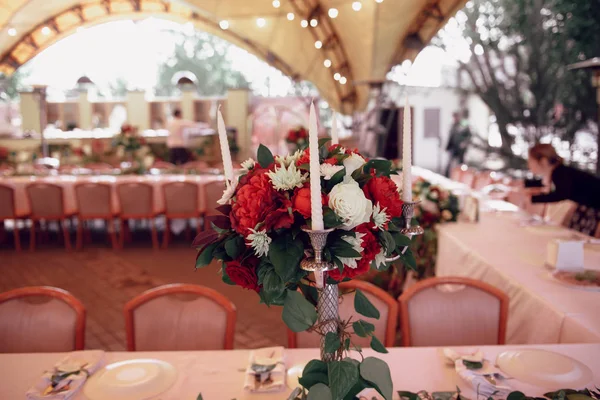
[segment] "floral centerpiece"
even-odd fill
[[[352,332],[362,337],[371,336],[371,347],[377,352],[388,352],[373,334],[375,326],[363,320],[341,321],[337,315],[333,331],[324,332],[317,321],[316,300],[321,291],[315,276],[301,267],[302,260],[313,253],[310,232],[306,227],[311,226],[313,214],[309,174],[311,157],[308,149],[284,156],[273,156],[267,147],[260,145],[256,160],[243,161],[241,174],[230,180],[219,202],[221,215],[212,221],[213,230],[200,233],[193,243],[198,250],[196,268],[206,267],[214,260],[219,261],[223,282],[257,292],[261,302],[269,306],[283,306],[282,319],[293,332],[314,331],[324,336],[323,352],[329,355],[328,362],[313,359],[305,367],[300,383],[315,398],[351,399],[365,388],[374,388],[387,399],[392,398],[392,383],[387,363],[374,357],[368,357],[359,362],[348,357],[351,350],[359,350],[352,343]],[[396,173],[389,160],[368,160],[355,150],[346,149],[338,145],[328,145],[329,138],[319,139],[318,150],[319,166],[320,202],[317,207],[322,213],[324,227],[328,232],[321,258],[335,268],[327,273],[326,284],[338,287],[337,283],[358,277],[372,270],[385,270],[392,264],[390,257],[394,255],[407,266],[415,267],[415,260],[408,248],[410,238],[402,234],[403,221],[403,206],[397,186],[389,176]],[[379,318],[379,312],[358,289],[355,295],[355,308],[358,314],[373,318]]]
[[[298,126],[289,130],[286,137],[286,141],[290,146],[290,153],[296,150],[302,150],[308,146],[308,133],[307,129],[302,126]]]
[[[136,151],[142,148],[142,146],[146,144],[146,142],[144,138],[138,135],[138,128],[128,124],[124,124],[121,128],[121,132],[114,137],[112,143],[113,147],[121,148],[126,154],[132,154]]]

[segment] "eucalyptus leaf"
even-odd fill
[[[360,365],[360,376],[368,382],[372,384],[375,389],[387,400],[392,400],[392,396],[393,386],[389,366],[383,361],[374,357],[366,357]]]
[[[374,332],[375,326],[372,324],[365,321],[361,319],[361,320],[356,321],[352,324],[355,334],[360,337],[366,337]]]
[[[317,319],[317,313],[315,308],[311,303],[307,301],[301,293],[296,291],[287,290],[282,313],[282,319],[293,332],[302,332],[313,326]]]
[[[370,345],[372,349],[380,353],[388,353],[388,351],[385,347],[374,334],[371,338],[371,340]]]
[[[346,361],[332,361],[327,364],[328,368],[329,386],[331,390],[333,398],[338,399],[344,398],[345,396],[356,383],[359,377],[359,372],[357,367],[353,363]]]
[[[327,386],[322,383],[317,383],[309,389],[308,396],[308,400],[333,400],[334,398],[331,389]]]
[[[237,235],[237,236],[232,237],[226,241],[225,240],[224,247],[226,252],[228,256],[229,256],[233,259],[237,259],[242,252],[244,251],[245,247],[244,240],[241,236]]]
[[[272,242],[269,248],[269,259],[273,265],[275,270],[284,282],[287,282],[293,279],[299,264],[304,254],[302,242],[293,239],[290,234],[276,237]]]
[[[384,244],[383,245],[386,251],[386,255],[389,256],[393,253],[397,245],[395,240],[393,236],[387,231],[382,231],[378,233],[380,241]]]
[[[328,207],[324,207],[323,219],[324,223],[326,229],[338,227],[342,222],[341,218],[331,209]]]
[[[328,332],[325,337],[324,350],[325,353],[335,353],[340,347],[341,346],[340,339],[337,333],[332,332]]]
[[[404,235],[399,232],[396,232],[392,234],[392,235],[396,244],[396,247],[403,247],[410,246],[411,242],[411,240],[408,236]]]
[[[354,306],[356,311],[360,314],[366,317],[371,318],[378,319],[381,317],[379,312],[362,292],[357,288],[355,292],[354,302]]]
[[[412,252],[409,248],[405,253],[400,256],[402,260],[408,268],[416,272],[417,266],[416,260]]]
[[[213,259],[213,253],[216,248],[220,243],[218,241],[217,243],[213,243],[204,248],[198,255],[196,261],[195,267],[196,269],[201,268],[210,264]]]
[[[261,167],[263,168],[267,168],[275,161],[272,153],[271,152],[267,147],[262,144],[260,144],[258,149],[257,152],[257,160]]]
[[[284,299],[285,291],[285,285],[279,276],[272,267],[264,273],[262,281],[262,292],[264,301],[268,305],[281,305],[281,301]]]

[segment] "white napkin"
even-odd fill
[[[502,385],[502,380],[499,376],[503,376],[500,370],[484,359],[483,354],[481,351],[468,355],[462,355],[451,349],[447,348],[443,350],[445,356],[449,359],[454,361],[455,370],[459,376],[471,386],[476,393],[488,397],[495,393],[495,395],[502,396],[508,395],[512,390],[510,387]],[[484,366],[477,370],[469,370],[462,361],[481,362]],[[488,380],[485,375],[492,376],[496,383],[494,384]],[[494,374],[500,374],[495,377]]]
[[[104,351],[100,350],[88,350],[82,351],[71,352],[54,366],[52,370],[45,372],[31,388],[26,393],[26,400],[67,400],[77,393],[89,376],[95,372],[102,366],[104,359]],[[68,384],[69,389],[56,393],[44,394],[51,385],[53,374],[57,374],[80,370],[84,369],[89,373],[81,372],[77,374],[70,375],[61,381],[57,387],[60,388]]]
[[[261,393],[282,391],[286,388],[285,383],[284,347],[270,347],[261,349],[251,350],[249,358],[249,363],[245,373],[244,389],[256,393]],[[258,375],[258,379],[256,372],[251,368],[253,364],[256,365],[272,365],[276,364],[275,368],[268,373],[263,374],[262,376]],[[261,384],[261,378],[263,381]]]
[[[547,246],[547,263],[552,266],[553,266],[559,271],[582,272],[584,269],[584,242],[581,240],[562,240],[558,239],[549,242]]]

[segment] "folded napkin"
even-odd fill
[[[251,350],[249,358],[249,363],[245,373],[244,388],[251,392],[258,393],[275,392],[285,390],[285,378],[284,347],[270,347],[261,349]]]
[[[508,395],[513,390],[508,386],[503,385],[503,380],[506,379],[500,370],[491,364],[489,361],[485,360],[481,351],[468,355],[462,355],[451,349],[444,349],[444,355],[449,359],[453,361],[457,374],[472,387],[474,391],[480,395],[488,397],[493,395],[502,396]],[[475,369],[469,369],[464,361],[474,363],[481,363],[483,368]]]
[[[45,372],[39,379],[26,393],[26,400],[66,400],[75,395],[85,382],[89,376],[95,372],[102,366],[104,357],[104,351],[98,350],[81,351],[71,352],[54,366],[52,370]]]

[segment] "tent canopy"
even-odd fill
[[[466,0],[191,0],[184,1],[164,0],[0,0],[0,72],[8,75],[49,45],[74,32],[77,27],[101,23],[115,19],[161,17],[183,22],[191,21],[200,29],[217,35],[251,52],[295,79],[312,81],[332,107],[347,113],[364,108],[367,102],[368,87],[357,82],[383,79],[392,66],[406,59],[412,60],[452,15],[465,4]]]

